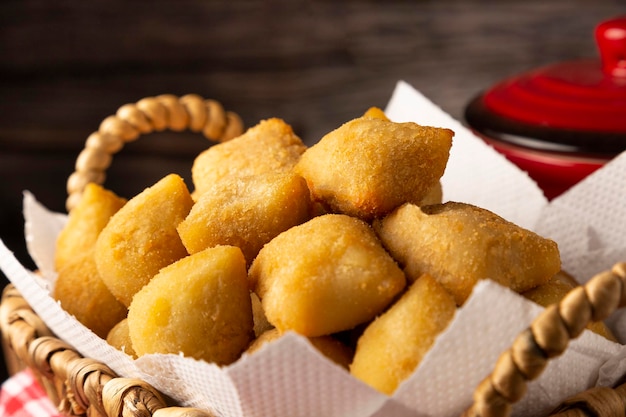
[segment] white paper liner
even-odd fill
[[[327,360],[302,337],[292,333],[224,368],[175,355],[146,355],[135,361],[110,346],[67,314],[47,293],[56,278],[53,268],[54,242],[65,221],[64,216],[48,211],[26,192],[24,202],[28,249],[46,280],[44,284],[37,276],[20,265],[11,252],[0,241],[0,267],[54,333],[73,346],[84,356],[103,361],[121,376],[141,378],[186,406],[204,408],[228,417],[284,416],[288,417],[322,415],[330,417],[407,416],[458,416],[471,402],[474,388],[492,369],[499,354],[510,346],[515,336],[531,322],[541,308],[509,290],[490,281],[480,282],[464,306],[458,310],[450,326],[440,337],[413,376],[403,383],[392,397],[385,396],[350,376],[348,372]],[[623,155],[550,204],[531,179],[406,83],[399,82],[385,111],[393,121],[416,121],[421,124],[451,128],[455,134],[450,160],[443,181],[444,199],[471,203],[488,209],[520,225],[555,239],[559,245],[567,271],[582,280],[589,278],[589,273],[608,269],[617,261],[626,261],[625,211],[626,159]],[[572,342],[563,356],[550,362],[544,374],[530,385],[527,395],[514,408],[514,416],[543,415],[567,397],[597,384],[610,385],[616,382],[626,371],[626,348],[587,331],[577,340]],[[618,324],[617,333],[624,340],[624,314],[618,313],[611,320]]]

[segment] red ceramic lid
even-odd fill
[[[595,34],[601,58],[563,62],[551,65],[522,74],[503,81],[473,100],[467,107],[465,116],[470,126],[490,137],[536,149],[604,155],[614,155],[626,149],[626,16],[603,22],[597,26]]]

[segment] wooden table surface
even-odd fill
[[[462,119],[464,106],[473,96],[505,77],[557,61],[598,56],[592,33],[597,22],[626,13],[626,2],[614,0],[434,1],[236,1],[162,0],[129,2],[97,0],[75,1],[2,0],[0,8],[0,236],[28,266],[30,262],[22,238],[21,192],[27,188],[52,210],[64,210],[65,182],[88,135],[121,105],[160,93],[194,93],[221,101],[225,107],[239,113],[248,127],[264,118],[278,116],[290,123],[307,144],[372,106],[385,106],[398,79],[407,81],[455,117]],[[122,195],[131,196],[169,172],[177,172],[186,177],[194,156],[208,144],[189,134],[159,135],[128,145],[111,166],[107,186]]]

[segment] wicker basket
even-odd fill
[[[8,369],[11,375],[25,367],[29,367],[49,397],[62,413],[68,416],[85,415],[111,417],[125,416],[186,417],[213,416],[209,411],[178,407],[149,384],[141,380],[118,377],[108,366],[95,360],[83,357],[71,346],[55,337],[14,287],[10,283],[4,290],[0,307],[0,326]],[[537,378],[543,371],[549,360],[562,354],[571,339],[576,338],[590,322],[605,319],[617,309],[626,306],[626,263],[618,263],[610,270],[595,276],[585,285],[572,290],[561,302],[545,309],[499,358],[491,374],[475,388],[473,405],[462,415],[467,416],[509,416],[513,405],[524,396],[528,382]],[[219,103],[192,95],[176,97],[168,95],[143,99],[134,104],[122,106],[115,115],[104,120],[99,129],[88,138],[86,146],[77,159],[76,170],[68,180],[68,210],[75,206],[87,182],[102,183],[112,155],[120,150],[126,142],[137,139],[142,134],[168,129],[177,131],[187,129],[203,133],[209,140],[224,141],[242,132],[242,123],[236,114],[224,111]],[[565,401],[551,416],[624,416],[626,408],[626,384],[613,388],[593,388]]]

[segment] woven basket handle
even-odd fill
[[[240,135],[243,130],[243,123],[237,114],[225,110],[219,102],[191,94],[180,97],[168,94],[144,98],[133,104],[127,104],[120,107],[115,114],[104,119],[97,130],[88,137],[84,148],[76,159],[75,172],[68,177],[66,207],[69,212],[78,202],[86,185],[91,182],[103,184],[106,177],[105,173],[112,161],[112,155],[121,150],[126,142],[134,141],[141,135],[166,130],[179,131],[188,130],[201,133],[209,140],[220,142],[226,141]]]
[[[478,385],[474,393],[474,404],[463,413],[462,417],[505,417],[510,415],[512,406],[526,394],[527,383],[539,377],[545,368],[549,360],[562,354],[567,347],[570,340],[578,337],[590,322],[600,321],[605,319],[619,308],[626,306],[626,263],[618,263],[611,270],[598,274],[583,286],[578,287],[568,293],[561,302],[548,307],[532,322],[528,329],[519,334],[510,348],[500,356],[491,374]]]

